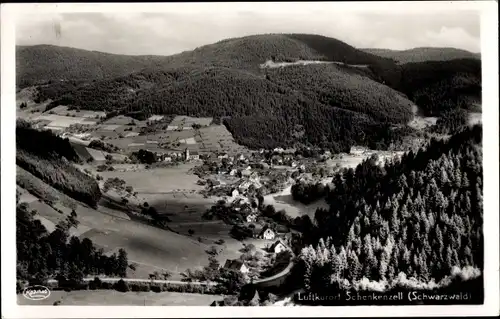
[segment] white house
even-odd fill
[[[362,155],[366,150],[367,152],[367,148],[358,146],[352,146],[350,150],[350,154],[355,155]]]
[[[242,177],[249,177],[251,174],[252,173],[251,170],[247,169],[243,170],[241,172]]]
[[[268,227],[264,227],[262,231],[259,236],[260,238],[270,240],[274,239],[276,235],[274,231]]]
[[[199,160],[200,158],[200,156],[198,152],[196,151],[192,151],[190,155],[190,158],[194,160]]]
[[[232,190],[231,195],[233,198],[238,196],[239,194],[239,192],[236,188]]]
[[[232,169],[229,174],[231,175],[229,176],[234,176],[237,172],[237,170],[236,169]]]
[[[239,271],[244,274],[249,272],[249,268],[247,267],[243,261],[235,259],[236,260],[226,260],[226,264],[225,262],[224,268],[231,269]]]
[[[167,156],[167,157],[164,158],[164,162],[171,162],[172,160],[172,158]]]
[[[277,240],[272,246],[271,244],[270,250],[275,253],[277,254],[281,252],[286,250],[287,248],[285,244],[280,240]]]
[[[252,223],[250,222],[255,222],[257,218],[257,215],[255,214],[249,214],[246,219],[248,221],[246,222]]]

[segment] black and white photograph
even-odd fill
[[[498,3],[494,1],[421,2],[394,3],[343,2],[92,4],[2,4],[2,301],[8,294],[9,312],[2,317],[148,316],[151,306],[160,306],[160,316],[179,316],[172,306],[184,306],[191,316],[292,316],[349,311],[358,315],[381,316],[406,310],[451,313],[454,306],[464,306],[459,313],[499,314],[498,247]],[[144,306],[121,311],[82,306]]]

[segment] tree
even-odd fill
[[[245,283],[244,275],[240,272],[232,269],[222,268],[220,271],[219,277],[215,279],[226,294],[238,294],[241,289]]]
[[[128,258],[127,253],[124,249],[120,248],[118,254],[118,272],[121,277],[126,277],[127,273],[128,263]]]

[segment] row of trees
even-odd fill
[[[331,210],[318,209],[315,218],[316,224],[312,231],[305,233],[306,242],[318,243],[307,247],[301,253],[301,267],[306,288],[323,291],[333,289],[335,282],[349,285],[360,280],[364,277],[385,287],[398,278],[399,274],[405,274],[417,283],[437,283],[450,275],[455,267],[463,272],[480,273],[483,266],[483,206],[482,153],[481,148],[482,126],[474,126],[458,133],[446,141],[433,140],[426,149],[419,150],[416,154],[411,151],[398,160],[388,161],[384,167],[377,166],[375,156],[365,161],[355,169],[347,169],[337,174],[333,180],[334,187],[326,197]]]

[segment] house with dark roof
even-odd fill
[[[265,226],[262,230],[260,234],[259,233],[259,238],[271,240],[275,238],[276,234],[269,226]]]
[[[225,263],[224,268],[230,269],[234,270],[239,271],[244,274],[249,272],[249,268],[246,266],[244,262],[238,259],[230,260],[229,258]]]
[[[277,241],[272,244],[269,248],[270,251],[275,253],[277,254],[283,251],[287,250],[287,247],[285,243],[280,239],[277,240]]]

